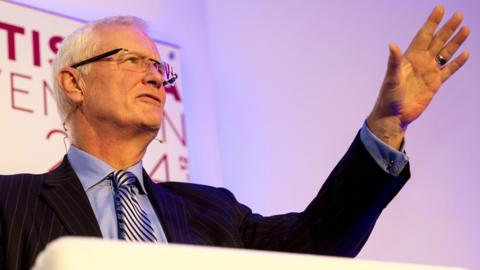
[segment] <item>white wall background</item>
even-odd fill
[[[121,14],[137,15],[151,22],[152,37],[180,45],[182,49],[183,80],[191,176],[194,182],[225,186],[231,189],[241,201],[263,214],[270,214],[302,210],[318,190],[326,177],[348,146],[373,104],[384,73],[389,42],[397,42],[403,50],[436,2],[431,0],[417,1],[373,1],[265,0],[257,1],[183,0],[91,1],[69,0],[22,0],[16,1],[86,20]],[[448,82],[433,102],[427,113],[408,129],[407,150],[411,159],[413,177],[383,214],[371,238],[361,253],[362,258],[447,265],[465,266],[480,270],[480,261],[477,256],[480,245],[480,199],[476,198],[480,187],[475,173],[480,162],[478,138],[480,134],[479,115],[479,39],[475,32],[480,28],[479,1],[442,1],[450,16],[455,9],[464,12],[466,24],[472,27],[472,35],[465,47],[471,52],[471,58],[463,70]]]

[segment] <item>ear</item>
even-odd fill
[[[75,103],[78,104],[82,103],[84,99],[84,92],[85,84],[81,76],[80,71],[74,68],[70,67],[63,67],[59,72],[56,77],[57,83],[59,87],[64,93],[67,96]]]

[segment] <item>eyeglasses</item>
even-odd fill
[[[95,56],[71,65],[72,68],[76,68],[83,65],[102,60],[108,60],[105,58],[118,54],[118,59],[111,59],[117,62],[119,68],[138,72],[145,72],[151,63],[157,71],[162,74],[165,79],[162,86],[173,86],[179,76],[174,72],[172,67],[167,63],[158,61],[154,59],[146,57],[138,53],[130,51],[127,49],[121,48],[117,48]]]

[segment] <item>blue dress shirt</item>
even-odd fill
[[[79,179],[86,193],[100,227],[103,238],[112,239],[118,239],[118,230],[117,219],[114,204],[114,191],[111,180],[105,178],[112,172],[116,170],[103,161],[79,149],[71,144],[67,155],[68,159]],[[163,243],[167,243],[166,237],[158,216],[152,206],[145,189],[143,179],[143,172],[142,163],[141,161],[136,164],[126,169],[131,172],[138,178],[142,192],[141,192],[134,186],[134,191],[141,206],[145,211],[151,221],[154,232],[159,242]]]

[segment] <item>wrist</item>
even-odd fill
[[[367,126],[372,133],[386,144],[396,149],[400,149],[401,146],[404,139],[405,132],[407,127],[402,125],[402,121],[396,116],[377,117],[372,114],[367,118]]]

